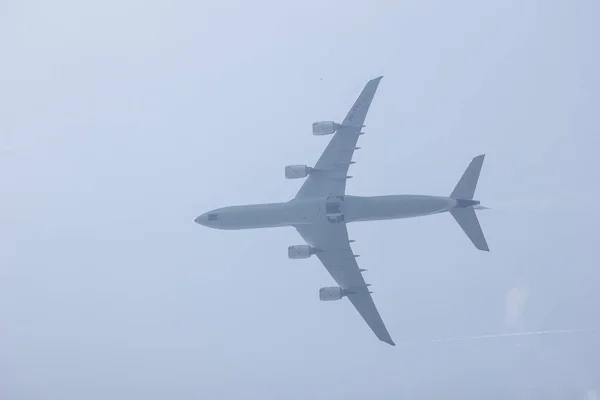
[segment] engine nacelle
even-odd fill
[[[324,287],[319,290],[319,297],[321,301],[332,301],[339,300],[343,297],[346,296],[346,291],[343,289],[339,287]]]
[[[313,123],[312,127],[313,131],[313,135],[329,135],[334,133],[339,129],[340,125],[332,121],[319,121],[321,122],[317,122]]]
[[[309,257],[316,253],[316,250],[312,247],[308,245],[294,245],[288,247],[288,257],[291,259],[304,259]]]
[[[303,178],[309,175],[313,170],[314,169],[306,165],[289,165],[285,167],[285,175],[286,179],[294,179]]]

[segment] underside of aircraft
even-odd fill
[[[485,155],[474,157],[449,196],[403,195],[377,196],[354,196],[346,194],[346,181],[352,177],[348,175],[349,167],[354,163],[352,159],[359,138],[362,134],[367,113],[382,77],[378,77],[368,82],[342,122],[324,121],[313,123],[313,135],[333,135],[328,145],[315,165],[290,165],[285,167],[285,178],[290,179],[306,178],[294,199],[277,203],[229,206],[210,211],[196,218],[195,222],[208,227],[219,229],[251,229],[293,226],[306,243],[288,247],[289,259],[303,259],[315,255],[322,263],[338,285],[319,289],[319,298],[323,301],[333,301],[347,297],[371,329],[380,340],[391,345],[395,345],[373,301],[369,287],[363,276],[364,269],[359,268],[347,231],[347,224],[353,222],[408,218],[449,212],[478,250],[485,251],[489,249],[475,211],[485,209],[474,196]]]

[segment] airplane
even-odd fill
[[[378,77],[368,82],[342,122],[324,121],[314,123],[311,130],[315,136],[334,135],[315,165],[290,165],[285,167],[285,178],[290,179],[306,178],[295,197],[287,202],[231,206],[212,210],[195,218],[196,223],[211,228],[231,230],[283,227],[294,227],[307,244],[288,246],[289,259],[305,259],[315,255],[323,264],[338,285],[333,287],[324,287],[319,290],[320,301],[333,301],[348,298],[379,340],[391,345],[395,345],[372,299],[370,285],[365,282],[363,272],[367,270],[359,268],[356,258],[360,256],[353,253],[346,224],[359,221],[370,221],[406,218],[449,212],[478,250],[490,251],[474,210],[487,209],[473,198],[485,155],[474,157],[449,197],[414,195],[355,196],[346,194],[346,181],[352,177],[348,175],[349,168],[353,163],[352,158],[359,138],[362,134],[367,113],[382,77]]]

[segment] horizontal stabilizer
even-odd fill
[[[477,217],[475,211],[471,206],[466,208],[455,208],[449,211],[451,214],[478,250],[489,251],[489,248],[482,230]]]
[[[482,154],[472,159],[472,160],[454,189],[449,198],[458,199],[462,199],[469,200],[473,199],[474,194],[480,174],[485,155]]]

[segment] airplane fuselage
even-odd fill
[[[234,230],[294,226],[305,224],[330,223],[385,220],[416,217],[445,212],[459,206],[457,200],[447,197],[420,195],[392,195],[364,197],[360,196],[344,195],[346,196],[331,196],[322,198],[294,199],[287,202],[231,206],[212,210],[196,218],[195,222],[208,227],[219,229]]]
[[[352,304],[377,337],[386,344],[395,345],[371,297],[372,289],[363,276],[364,269],[358,266],[345,225],[352,222],[390,220],[416,217],[449,212],[469,238],[476,248],[483,251],[490,251],[474,210],[485,209],[473,198],[484,158],[483,153],[473,159],[448,197],[421,195],[354,196],[345,194],[349,169],[354,163],[353,156],[363,131],[366,116],[382,76],[368,82],[341,123],[330,121],[313,122],[312,133],[318,136],[333,135],[324,151],[313,166],[303,165],[287,165],[284,171],[285,179],[305,179],[292,200],[274,203],[230,206],[211,210],[194,219],[196,223],[212,228],[226,230],[242,230],[293,226],[306,244],[288,246],[288,258],[293,259],[304,259],[316,254],[337,285],[319,289],[319,300],[324,301],[336,301],[346,297]]]

